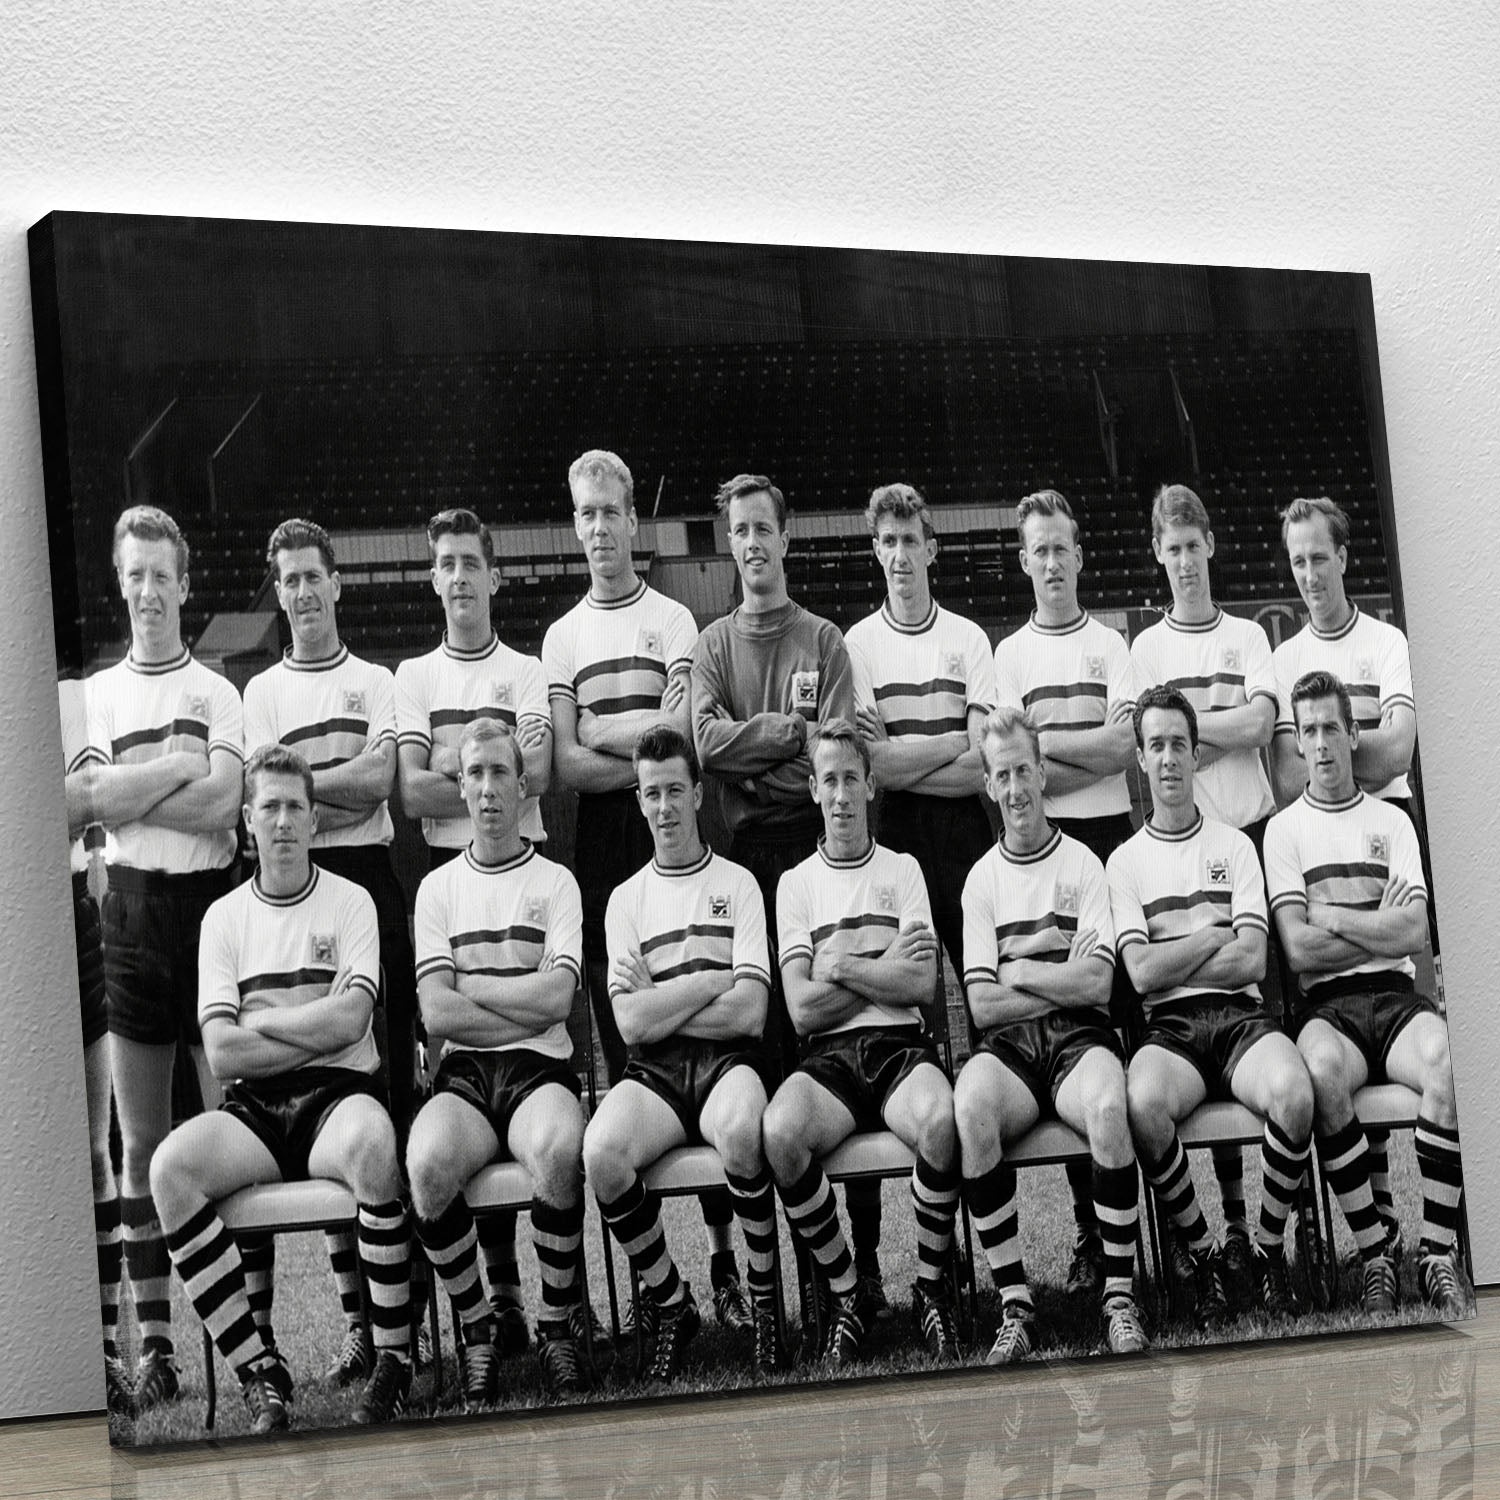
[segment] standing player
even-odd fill
[[[966,933],[966,998],[980,1040],[957,1080],[954,1099],[966,1200],[1002,1302],[1002,1321],[986,1362],[997,1366],[1023,1360],[1034,1348],[1034,1306],[1020,1252],[1015,1170],[1002,1159],[1005,1145],[1027,1132],[1049,1110],[1087,1138],[1094,1215],[1103,1232],[1103,1306],[1107,1340],[1114,1353],[1138,1352],[1147,1346],[1132,1288],[1138,1195],[1121,1048],[1107,1015],[1114,963],[1114,935],[1103,868],[1091,850],[1049,824],[1044,811],[1048,767],[1032,716],[1007,705],[989,715],[980,734],[988,793],[1001,809],[1002,836],[969,873],[962,896]]]
[[[179,1387],[170,1331],[170,1261],[150,1194],[149,1163],[171,1124],[171,1082],[177,1041],[188,1038],[205,1102],[217,1100],[218,1086],[204,1063],[197,1019],[199,930],[205,910],[234,885],[235,831],[242,799],[242,704],[233,685],[195,660],[182,642],[180,613],[189,591],[188,546],[172,517],[152,506],[124,510],[114,529],[113,560],[131,623],[131,646],[125,659],[88,680],[89,753],[82,769],[89,819],[107,827],[108,890],[100,907],[109,1020],[111,1076],[123,1146],[121,1201],[125,1256],[143,1346],[134,1386],[137,1412],[175,1398]]]
[[[768,1374],[782,1367],[774,1286],[775,1204],[760,1141],[765,1104],[763,1035],[770,983],[764,907],[750,873],[706,849],[697,830],[703,790],[692,743],[671,724],[646,729],[635,750],[639,808],[654,840],[653,860],[613,891],[607,910],[610,997],[632,1056],[589,1123],[583,1145],[586,1175],[605,1221],[625,1250],[651,1304],[647,1318],[657,1329],[651,1378],[669,1382],[700,1322],[696,1306],[667,1249],[656,1204],[644,1191],[639,1174],[669,1148],[700,1138],[718,1151],[749,1248],[756,1368]]]
[[[432,870],[456,856],[470,841],[472,826],[461,789],[457,744],[467,725],[476,718],[489,717],[511,729],[524,758],[528,793],[520,811],[520,834],[535,845],[546,840],[538,803],[550,778],[552,729],[541,662],[504,645],[492,626],[491,602],[500,580],[492,534],[472,511],[454,508],[432,516],[427,528],[433,588],[444,605],[445,631],[441,644],[426,655],[399,663],[395,676],[398,770],[402,805],[408,816],[421,818]],[[515,1215],[507,1213],[485,1218],[485,1266],[504,1352],[523,1352],[529,1345],[515,1250]]]
[[[1218,1260],[1175,1126],[1210,1095],[1230,1095],[1266,1119],[1262,1151],[1262,1200],[1253,1259],[1266,1311],[1281,1315],[1294,1310],[1283,1251],[1286,1220],[1311,1151],[1312,1088],[1297,1050],[1268,1014],[1257,987],[1266,966],[1267,922],[1263,874],[1250,839],[1238,829],[1204,816],[1195,803],[1198,719],[1190,702],[1174,688],[1158,686],[1142,691],[1133,714],[1138,757],[1149,784],[1154,811],[1144,827],[1112,855],[1106,870],[1119,956],[1144,1004],[1146,1028],[1129,1066],[1128,1095],[1131,1126],[1147,1179],[1187,1243],[1194,1269],[1196,1315],[1205,1328],[1227,1314]]]
[[[1276,715],[1276,687],[1269,641],[1259,624],[1224,613],[1213,601],[1209,563],[1215,551],[1207,510],[1195,492],[1183,485],[1167,485],[1157,491],[1151,516],[1153,552],[1165,571],[1172,594],[1172,609],[1132,641],[1131,656],[1139,686],[1165,685],[1177,688],[1196,710],[1201,759],[1193,781],[1196,804],[1205,817],[1246,832],[1260,859],[1266,821],[1276,808],[1260,753],[1271,741]],[[1245,1286],[1253,1269],[1240,1148],[1228,1144],[1212,1148],[1225,1213],[1224,1268],[1232,1285]],[[1281,999],[1278,966],[1269,962],[1263,985],[1272,1015],[1279,1013]]]
[[[75,677],[59,679],[59,706],[65,769],[65,789],[90,1141],[90,1158],[108,1411],[128,1416],[134,1407],[131,1380],[116,1346],[122,1255],[121,1203],[110,1149],[111,1097],[109,1068],[108,1019],[98,905],[89,888],[90,853],[84,837],[95,816],[89,797],[89,765],[97,763],[89,748],[85,685]]]
[[[1398,1081],[1422,1093],[1415,1151],[1424,1192],[1419,1267],[1422,1294],[1447,1319],[1470,1312],[1454,1253],[1462,1189],[1462,1174],[1447,1029],[1431,1000],[1415,991],[1413,955],[1421,951],[1427,935],[1426,895],[1414,829],[1402,811],[1360,789],[1354,769],[1362,734],[1344,683],[1330,671],[1314,671],[1298,679],[1289,693],[1297,746],[1311,773],[1302,797],[1272,819],[1266,834],[1266,868],[1271,907],[1285,953],[1300,988],[1294,1034],[1313,1081],[1319,1157],[1349,1224],[1364,1263],[1363,1298],[1367,1312],[1392,1311],[1400,1285],[1388,1235],[1371,1193],[1365,1135],[1351,1103],[1353,1092],[1368,1081]]]
[[[540,856],[520,831],[529,790],[520,741],[503,725],[483,716],[465,726],[457,747],[463,795],[474,833],[466,850],[425,877],[417,895],[415,927],[419,1002],[429,1035],[446,1039],[431,1099],[418,1113],[409,1138],[407,1165],[419,1237],[453,1304],[462,1327],[465,1399],[471,1407],[493,1404],[499,1395],[500,1325],[478,1282],[475,1223],[462,1191],[472,1174],[504,1152],[524,1166],[536,1186],[531,1208],[533,1240],[541,1270],[543,1307],[536,1328],[543,1375],[554,1394],[575,1393],[588,1383],[570,1327],[580,1318],[579,1267],[583,1220],[581,1148],[584,1123],[566,1023],[581,974],[581,915],[577,883],[567,870]]]
[[[995,702],[994,659],[985,632],[976,624],[939,606],[931,596],[927,573],[938,551],[931,514],[921,494],[908,484],[890,484],[873,491],[865,516],[888,587],[882,609],[851,627],[845,636],[853,674],[858,726],[869,747],[874,774],[884,792],[879,831],[881,846],[916,856],[929,893],[937,933],[961,980],[964,970],[961,894],[964,876],[992,845],[991,831],[981,798],[983,770],[978,747],[978,729]]]
[[[1028,712],[1039,734],[1045,769],[1044,814],[1057,828],[1089,849],[1102,865],[1117,846],[1131,836],[1130,798],[1124,772],[1134,762],[1130,715],[1137,687],[1128,649],[1119,633],[1091,618],[1078,602],[1078,579],[1084,562],[1077,523],[1067,500],[1057,490],[1045,489],[1024,497],[1016,508],[1021,564],[1033,587],[1035,607],[1029,623],[1000,641],[995,653],[996,702]],[[1104,1251],[1093,1212],[1091,1175],[1087,1163],[1070,1163],[1067,1170],[1079,1235],[1067,1281],[1067,1291],[1098,1293],[1104,1278]],[[1132,1003],[1126,982],[1116,969],[1110,1010],[1116,1025],[1124,1026]]]
[[[910,1184],[917,1226],[918,1269],[912,1308],[932,1356],[948,1360],[957,1354],[957,1332],[946,1277],[959,1195],[959,1171],[951,1084],[923,1027],[923,1013],[934,984],[938,948],[925,887],[915,858],[877,846],[869,833],[868,812],[875,788],[865,741],[847,720],[831,720],[815,731],[809,784],[826,830],[814,854],[782,877],[778,898],[780,963],[791,1022],[808,1041],[805,1059],[779,1088],[764,1114],[765,1153],[782,1194],[789,1220],[826,1277],[836,1303],[826,1356],[835,1366],[858,1362],[865,1330],[858,1306],[858,1278],[820,1159],[856,1130],[889,1128],[917,1155]]]
[[[230,1084],[223,1107],[185,1122],[166,1139],[151,1162],[151,1187],[172,1257],[190,1299],[241,1384],[256,1434],[288,1427],[291,1375],[251,1312],[239,1250],[213,1205],[244,1186],[317,1177],[343,1182],[357,1198],[359,1254],[370,1292],[376,1362],[353,1419],[367,1425],[399,1415],[410,1388],[410,1237],[400,1186],[395,1130],[380,1098],[372,1017],[379,986],[378,926],[373,901],[359,886],[312,864],[309,851],[318,820],[314,776],[300,753],[273,743],[252,754],[245,771],[245,820],[259,856],[254,878],[211,906],[201,925],[199,1014],[205,1046],[216,1076]]]
[[[404,898],[388,853],[395,833],[387,804],[396,775],[396,725],[391,671],[353,656],[338,635],[336,607],[342,589],[331,540],[321,525],[289,518],[272,531],[266,548],[278,602],[288,618],[293,643],[280,661],[245,685],[244,709],[246,753],[277,742],[297,749],[312,766],[318,820],[311,855],[316,865],[355,882],[371,896],[377,913],[386,1010],[385,1038],[392,1116],[402,1145],[415,1109],[415,1040],[416,998],[414,963]],[[331,1229],[327,1236],[348,1333],[330,1374],[342,1384],[368,1375],[373,1367],[373,1347],[362,1317],[353,1234]],[[255,1252],[241,1245],[248,1262]]]
[[[610,893],[652,857],[652,839],[636,799],[632,751],[642,731],[665,721],[690,734],[689,679],[698,628],[686,607],[650,589],[634,572],[631,543],[637,529],[631,472],[617,454],[593,449],[577,458],[568,471],[576,531],[591,571],[588,595],[548,629],[541,653],[552,712],[554,772],[558,783],[579,793],[574,865],[580,884],[587,986],[611,1084],[621,1078],[627,1058],[609,999],[604,919]],[[718,1321],[734,1328],[748,1327],[749,1317],[729,1238],[734,1208],[726,1191],[705,1193],[701,1199],[711,1241],[710,1276]]]

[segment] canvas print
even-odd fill
[[[1474,1314],[1446,1015],[1370,291],[1362,275],[939,254],[54,213],[31,231],[32,283],[111,1437],[134,1444],[967,1368],[1002,1384],[1026,1361],[1459,1319]]]

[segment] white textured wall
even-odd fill
[[[1201,4],[1043,6],[1034,17],[976,2],[913,7],[896,0],[728,7],[677,0],[566,6],[449,0],[441,26],[391,0],[327,0],[315,21],[279,22],[305,8],[277,0],[251,6],[19,0],[0,29],[0,510],[0,766],[0,992],[6,1024],[0,1068],[0,1418],[102,1406],[78,1031],[70,996],[59,763],[24,229],[51,208],[549,230],[1353,269],[1372,273],[1428,789],[1479,1278],[1500,1281],[1500,1032],[1489,1023],[1500,981],[1493,920],[1500,904],[1500,632],[1492,622],[1500,473],[1500,298],[1497,294],[1497,19],[1356,4],[1327,19],[1296,5],[1240,7],[1214,18]]]

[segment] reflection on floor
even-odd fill
[[[1480,1293],[1480,1320],[1463,1326],[1190,1351],[1125,1361],[1044,1364],[988,1375],[972,1373],[671,1406],[652,1404],[544,1419],[427,1423],[380,1436],[344,1434],[119,1454],[107,1450],[103,1417],[0,1425],[0,1498],[73,1500],[77,1497],[322,1497],[535,1500],[963,1500],[1203,1500],[1362,1497],[1372,1500],[1487,1500],[1500,1495],[1500,1292]]]

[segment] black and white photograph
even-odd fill
[[[53,212],[30,230],[30,262],[68,829],[94,1206],[110,1440],[125,1447],[735,1392],[906,1376],[987,1371],[1002,1427],[1018,1369],[1041,1362],[1163,1384],[1162,1405],[1189,1431],[1201,1396],[1149,1362],[1152,1352],[1463,1321],[1476,1311],[1447,1016],[1438,916],[1421,776],[1422,687],[1411,675],[1371,283],[1363,274],[949,253]],[[1176,1460],[1141,1437],[1109,1461],[1162,1484]],[[1071,1466],[1094,1466],[1098,1378],[1086,1375]],[[1438,1358],[1429,1403],[1473,1379]],[[889,1457],[920,1479],[919,1432]]]

